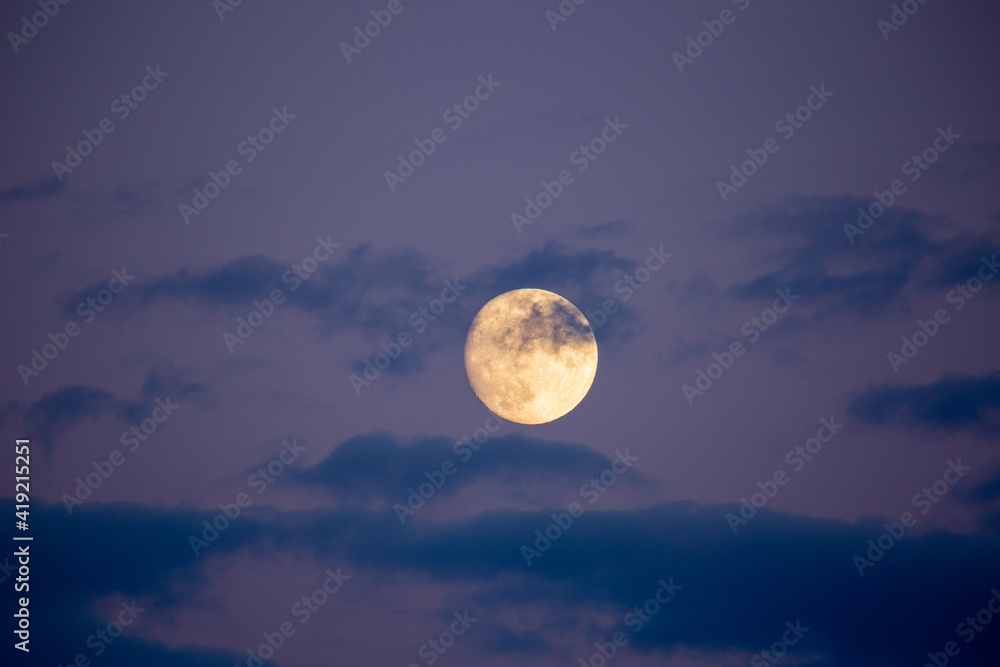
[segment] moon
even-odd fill
[[[465,344],[465,365],[470,384],[477,397],[494,413],[507,420],[522,424],[542,424],[558,419],[573,410],[587,394],[596,375],[598,351],[593,330],[584,315],[568,300],[554,293],[539,289],[518,289],[501,294],[484,305],[472,322]]]

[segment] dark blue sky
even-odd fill
[[[995,666],[1000,645],[1000,359],[996,344],[1000,293],[1000,97],[997,92],[999,8],[987,1],[699,2],[257,2],[99,3],[16,0],[0,8],[0,113],[1,429],[5,508],[13,515],[14,439],[31,438],[31,654],[13,651],[7,614],[5,648],[19,665],[172,665],[218,667],[358,665],[524,665],[897,667],[948,658],[950,665]],[[592,390],[574,411],[552,423],[529,427],[495,419],[470,389],[463,365],[464,336],[480,307],[505,290],[551,289],[580,307],[594,327],[601,357]],[[14,580],[0,553],[0,586],[13,614]]]

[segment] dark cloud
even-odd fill
[[[995,536],[1000,536],[1000,510],[983,512],[978,518],[979,525],[981,529]]]
[[[153,367],[147,374],[139,393],[139,400],[148,402],[169,395],[176,398],[189,400],[200,403],[206,403],[212,400],[212,395],[204,384],[190,379],[180,372],[173,370],[168,367]]]
[[[124,215],[131,215],[157,204],[158,200],[149,194],[152,189],[151,183],[122,183],[115,188],[113,199],[117,212]]]
[[[919,287],[926,289],[942,288],[951,289],[961,285],[965,285],[971,278],[982,279],[978,271],[985,266],[985,271],[990,271],[992,266],[997,264],[997,249],[1000,243],[972,242],[966,247],[957,249],[951,256],[943,258],[934,271],[923,280]],[[992,281],[995,274],[987,273],[987,281]]]
[[[848,409],[852,417],[861,421],[881,425],[895,425],[913,428],[928,428],[950,432],[969,430],[985,437],[995,436],[1000,430],[1000,373],[973,376],[949,375],[925,385],[877,384],[869,387],[850,402]]]
[[[5,409],[4,414],[20,414],[29,433],[47,451],[60,436],[85,420],[97,420],[112,414],[126,424],[135,425],[147,417],[155,400],[159,398],[185,399],[199,404],[211,404],[213,395],[203,384],[187,379],[179,373],[154,367],[148,373],[136,399],[122,399],[104,388],[82,385],[65,386],[44,395],[38,400],[24,406],[13,402]]]
[[[576,227],[576,235],[582,238],[590,239],[601,238],[615,238],[624,236],[632,232],[635,226],[631,220],[623,219],[587,226],[580,225]]]
[[[80,385],[62,387],[55,391],[46,394],[36,402],[30,404],[22,413],[25,425],[34,440],[38,441],[44,448],[49,448],[58,437],[85,419],[96,420],[118,408],[121,404],[112,393],[100,388]]]
[[[362,244],[337,257],[333,257],[305,280],[298,279],[292,270],[292,263],[284,264],[260,255],[235,259],[227,264],[198,271],[187,269],[156,277],[139,287],[138,305],[145,306],[168,299],[198,302],[206,306],[251,305],[253,301],[267,298],[273,289],[280,289],[288,295],[288,305],[321,317],[330,332],[357,325],[364,329],[380,329],[386,326],[404,326],[406,316],[417,304],[411,303],[417,295],[430,294],[435,287],[440,292],[440,282],[430,283],[432,267],[424,257],[412,250],[392,251],[376,254],[370,244]]]
[[[962,501],[975,508],[977,525],[982,531],[1000,537],[1000,468],[995,467],[983,478],[978,480],[972,488],[959,490],[957,494]]]
[[[981,482],[969,493],[969,497],[973,500],[979,502],[990,502],[1000,500],[1000,470],[987,479]]]
[[[157,277],[121,295],[126,304],[136,308],[148,307],[167,300],[187,301],[213,308],[226,307],[245,317],[255,302],[268,299],[273,290],[281,289],[288,301],[276,307],[276,313],[292,308],[313,316],[321,335],[333,335],[343,332],[357,333],[374,342],[372,354],[379,352],[378,343],[393,340],[403,331],[415,333],[411,316],[420,317],[419,308],[427,309],[432,300],[440,298],[446,277],[438,265],[415,251],[406,249],[376,252],[370,244],[361,244],[347,251],[335,250],[332,258],[303,281],[292,269],[292,263],[284,264],[263,256],[243,257],[223,265],[200,270],[185,269]],[[449,312],[431,327],[423,346],[412,346],[386,370],[390,374],[403,374],[422,369],[427,355],[457,335],[458,312]],[[364,360],[352,363],[352,371],[364,372]],[[463,310],[460,304],[449,309]]]
[[[152,406],[157,399],[189,402],[207,406],[215,404],[215,396],[204,384],[187,378],[183,374],[166,367],[154,367],[149,371],[136,399],[122,402],[118,411],[119,420],[135,426],[148,417]]]
[[[379,341],[393,340],[401,332],[417,333],[414,322],[423,319],[427,332],[420,346],[413,346],[385,372],[403,374],[423,368],[425,355],[463,339],[474,313],[491,298],[510,290],[530,287],[549,290],[564,296],[585,312],[599,309],[611,295],[621,272],[633,270],[635,262],[607,250],[589,249],[578,250],[550,241],[516,259],[461,278],[447,273],[441,263],[410,249],[377,251],[369,244],[361,244],[332,258],[297,287],[289,266],[260,255],[240,258],[223,265],[200,270],[184,269],[157,277],[128,289],[116,298],[136,309],[167,300],[191,301],[210,307],[253,308],[253,301],[267,298],[273,289],[282,289],[288,300],[278,308],[294,308],[314,316],[325,336],[348,331]],[[595,332],[600,342],[618,346],[638,333],[637,314],[619,299],[618,310]],[[425,316],[431,303],[449,289],[445,280],[457,285],[458,298],[437,321]],[[70,314],[79,302],[105,286],[99,282],[64,299],[63,306]],[[352,364],[355,371],[364,370],[364,360]]]
[[[632,649],[665,653],[681,646],[706,651],[757,651],[779,639],[787,621],[800,621],[811,630],[791,652],[793,658],[819,654],[834,664],[891,667],[914,664],[949,641],[960,641],[955,625],[984,606],[1000,576],[1000,539],[942,532],[904,536],[861,577],[854,562],[884,530],[879,519],[854,524],[762,511],[734,536],[724,515],[739,508],[678,503],[628,511],[586,511],[528,567],[520,551],[553,521],[550,512],[502,512],[443,524],[411,523],[402,528],[392,512],[330,511],[283,512],[264,519],[250,510],[213,543],[211,554],[229,554],[245,549],[265,558],[282,551],[311,554],[324,562],[347,562],[359,570],[428,576],[443,582],[477,584],[472,600],[484,628],[498,610],[534,608],[553,618],[574,619],[598,607],[620,618],[653,596],[661,579],[683,586],[671,603],[655,614],[641,632],[629,635]],[[60,505],[35,509],[49,544],[36,561],[40,634],[60,639],[50,646],[80,646],[93,621],[86,616],[86,601],[113,593],[150,600],[162,613],[183,602],[203,575],[186,539],[210,514],[143,508],[128,504],[79,507],[70,518]],[[607,641],[609,632],[583,622],[565,623],[562,629],[580,634],[569,648],[554,646],[549,632],[528,625],[513,632],[502,628],[485,636],[483,650],[502,653],[566,652],[566,660],[590,651],[594,641]],[[962,648],[963,664],[986,666],[1000,647],[1000,635],[989,630]],[[145,643],[136,641],[115,650],[116,661],[135,657]],[[48,648],[41,650],[52,663],[67,658]],[[612,630],[629,630],[620,622]]]
[[[534,287],[555,291],[568,287],[579,289],[583,291],[591,290],[603,292],[609,288],[608,280],[615,272],[633,270],[637,264],[632,260],[617,256],[614,251],[594,249],[575,250],[554,241],[546,241],[542,246],[511,262],[484,270],[478,277],[477,281],[497,293],[525,287]]]
[[[729,232],[745,246],[754,275],[732,283],[726,290],[735,298],[760,302],[773,297],[775,290],[790,287],[803,298],[802,306],[812,311],[818,323],[835,316],[871,319],[907,312],[913,294],[924,294],[965,281],[977,270],[983,255],[992,256],[998,244],[992,240],[960,233],[943,240],[936,238],[934,231],[942,222],[896,204],[889,208],[863,235],[855,236],[853,246],[844,230],[844,224],[854,224],[859,216],[858,207],[867,207],[872,200],[850,197],[792,197],[777,205],[737,218]],[[759,266],[770,267],[759,273]]]
[[[495,437],[475,453],[467,444],[456,447],[455,440],[439,437],[424,437],[401,445],[388,433],[374,433],[353,437],[341,444],[323,460],[309,469],[289,473],[299,483],[323,486],[345,503],[367,505],[376,499],[388,504],[406,502],[408,490],[428,481],[425,472],[440,471],[445,461],[454,461],[458,471],[436,492],[443,497],[452,496],[463,487],[485,478],[496,479],[508,484],[530,482],[558,482],[575,488],[584,480],[608,468],[613,461],[583,445],[544,441],[515,434]]]
[[[56,196],[64,186],[64,182],[53,176],[43,176],[33,180],[7,188],[0,189],[0,205],[37,199],[47,199]]]
[[[95,505],[77,508],[71,517],[61,505],[32,505],[32,529],[47,541],[47,548],[31,550],[31,664],[70,664],[80,652],[108,667],[126,667],[134,665],[201,667],[230,667],[241,660],[239,655],[198,646],[171,648],[162,643],[136,639],[136,630],[154,613],[192,597],[192,587],[205,584],[200,571],[194,567],[196,559],[186,539],[202,519],[197,514],[127,504]],[[87,638],[108,626],[109,618],[100,618],[93,603],[115,593],[129,602],[135,597],[138,606],[146,610],[98,659],[94,657],[95,638],[89,648]],[[228,529],[239,539],[250,540],[242,531],[255,525],[248,521],[246,527],[235,525]],[[14,512],[10,498],[0,504]],[[226,551],[224,544],[216,548]]]
[[[352,561],[390,570],[423,572],[448,581],[474,581],[484,586],[480,607],[505,603],[516,609],[539,604],[554,614],[573,615],[586,608],[615,606],[621,616],[653,596],[661,577],[685,586],[672,605],[654,617],[647,628],[631,638],[634,647],[665,652],[683,646],[706,650],[759,650],[778,639],[786,621],[800,620],[814,631],[798,649],[802,654],[823,654],[839,665],[907,665],[955,637],[955,623],[984,606],[1000,574],[1000,541],[938,533],[924,537],[906,537],[861,578],[851,558],[882,532],[881,522],[867,521],[856,525],[764,512],[734,537],[723,515],[736,507],[704,507],[683,503],[623,512],[595,512],[584,515],[528,569],[519,551],[552,521],[549,512],[492,514],[474,520],[394,532],[389,528],[395,517],[378,520],[362,538],[344,542],[343,527],[324,522],[319,552],[344,554]],[[995,637],[982,636],[965,657],[979,665],[999,645]],[[608,636],[595,633],[579,650]],[[508,584],[509,576],[522,576],[520,583]]]
[[[497,624],[486,626],[481,639],[483,652],[487,654],[498,654],[502,655],[517,654],[536,656],[547,653],[551,647],[542,632],[516,630]]]
[[[272,289],[278,287],[282,273],[286,268],[261,255],[238,258],[227,264],[201,272],[194,272],[188,269],[182,269],[172,274],[161,276],[146,284],[140,285],[140,300],[144,305],[162,299],[199,300],[213,306],[238,304],[243,305],[257,299],[265,298]]]

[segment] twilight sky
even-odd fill
[[[289,2],[13,0],[0,7],[0,273],[0,424],[5,520],[14,525],[15,439],[30,439],[30,522],[31,548],[30,592],[15,593],[15,547],[0,552],[4,649],[14,665],[207,667],[421,665],[644,667],[994,665],[1000,652],[1000,263],[999,6],[987,0],[646,2],[627,0]],[[537,427],[498,421],[473,394],[463,366],[464,337],[479,308],[504,291],[532,287],[558,292],[588,315],[601,355],[592,390],[566,417]],[[13,649],[15,598],[30,594],[30,654]]]

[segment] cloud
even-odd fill
[[[949,375],[929,384],[923,385],[880,384],[872,385],[851,401],[848,407],[849,413],[858,420],[877,425],[899,425],[914,428],[927,428],[949,432],[972,431],[984,437],[991,437],[1000,432],[1000,372],[975,376]]]
[[[907,311],[914,295],[930,293],[968,279],[979,266],[981,256],[993,256],[998,245],[996,240],[959,233],[943,240],[934,236],[942,221],[895,203],[861,236],[855,236],[853,246],[844,231],[845,223],[854,224],[858,217],[857,207],[866,207],[872,202],[848,196],[804,196],[789,198],[776,205],[739,217],[726,226],[730,236],[739,241],[750,264],[744,271],[752,274],[729,284],[725,289],[734,298],[759,302],[772,298],[776,289],[790,287],[803,297],[802,305],[813,311],[816,324],[837,316],[868,320]]]
[[[496,293],[526,287],[536,287],[553,291],[566,287],[574,287],[582,291],[591,290],[600,291],[608,288],[608,279],[616,272],[633,270],[637,264],[632,260],[617,256],[613,251],[594,249],[575,250],[551,240],[518,259],[485,270],[477,275],[476,283],[482,283]]]
[[[46,449],[50,449],[58,438],[81,422],[88,420],[96,421],[112,413],[120,420],[130,425],[136,425],[148,416],[151,404],[158,398],[186,399],[196,403],[211,404],[213,396],[203,384],[185,379],[180,373],[153,367],[148,373],[136,399],[121,399],[107,389],[84,385],[69,385],[45,394],[37,401],[24,405],[12,402],[0,416],[7,414],[20,414],[31,437]]]
[[[154,367],[149,371],[135,400],[123,402],[119,407],[118,416],[121,421],[131,425],[136,425],[149,416],[150,406],[158,399],[166,400],[168,398],[208,406],[215,404],[215,396],[204,384],[188,379],[182,374],[168,368]]]
[[[201,301],[213,306],[238,304],[243,305],[255,299],[265,298],[271,289],[278,287],[282,273],[288,269],[260,255],[238,258],[227,264],[200,272],[184,269],[155,278],[152,282],[140,286],[140,300],[145,305],[163,299],[190,300]]]
[[[981,531],[1000,537],[1000,468],[994,468],[985,478],[978,480],[971,489],[963,489],[957,494],[962,501],[976,509],[976,522]]]
[[[168,394],[173,397],[203,403],[210,401],[212,397],[206,386],[199,382],[188,379],[182,373],[172,370],[167,367],[153,367],[147,374],[139,393],[139,399],[148,402],[157,398],[161,398]]]
[[[1000,472],[996,472],[992,476],[978,484],[969,494],[970,499],[977,502],[990,502],[1000,500]]]
[[[210,307],[231,306],[252,307],[253,301],[268,298],[272,290],[281,289],[288,297],[287,306],[307,312],[320,319],[329,333],[351,328],[369,332],[407,325],[405,320],[419,296],[440,293],[440,282],[431,282],[433,268],[425,257],[410,249],[375,253],[370,244],[362,244],[346,252],[338,262],[335,257],[303,281],[292,272],[292,263],[284,264],[261,255],[241,257],[224,264],[199,270],[187,268],[158,276],[119,297],[135,307],[147,307],[166,300],[191,302]],[[65,300],[68,307],[89,292],[85,290]]]
[[[485,628],[482,641],[484,653],[504,655],[517,654],[537,656],[546,653],[549,648],[549,644],[542,632],[517,630],[498,624],[492,624]]]
[[[625,236],[632,232],[634,228],[633,222],[628,219],[623,219],[587,226],[581,225],[575,226],[575,234],[581,238],[590,239],[609,237],[620,237]]]
[[[0,189],[0,204],[6,204],[26,201],[34,199],[47,199],[55,197],[60,192],[64,185],[59,179],[53,176],[43,176],[33,180],[7,188]]]
[[[80,385],[62,387],[55,391],[46,394],[36,402],[30,404],[23,412],[23,418],[29,433],[44,447],[49,448],[57,438],[85,419],[96,420],[115,409],[121,405],[112,393],[100,388]]]
[[[468,444],[461,445],[444,437],[423,437],[401,445],[389,433],[372,433],[351,438],[337,447],[323,460],[309,469],[290,471],[290,477],[300,483],[322,486],[336,495],[342,502],[368,506],[374,499],[388,503],[405,503],[409,488],[428,482],[425,472],[440,471],[445,461],[453,461],[458,470],[437,493],[444,497],[453,495],[463,487],[486,478],[496,479],[508,484],[535,481],[556,482],[575,487],[579,482],[608,468],[613,461],[583,445],[544,441],[513,434],[493,438],[487,446],[474,453]]]
[[[137,213],[158,203],[158,200],[148,194],[152,189],[152,183],[132,183],[126,182],[118,185],[115,189],[113,196],[113,201],[119,214],[128,215]]]
[[[957,641],[956,624],[984,607],[1000,575],[1000,539],[943,532],[904,536],[861,577],[852,559],[884,531],[881,519],[855,523],[803,517],[763,510],[734,537],[724,515],[739,510],[735,505],[704,506],[683,502],[625,511],[587,510],[528,568],[520,549],[552,522],[551,512],[499,512],[448,523],[399,525],[394,513],[342,510],[270,513],[266,519],[250,510],[214,544],[211,557],[195,561],[186,538],[210,514],[146,508],[125,504],[82,506],[69,518],[60,506],[42,506],[34,511],[50,543],[38,556],[37,604],[50,612],[40,619],[39,634],[60,639],[45,646],[79,646],[88,630],[85,602],[115,593],[152,601],[163,612],[190,602],[210,558],[247,549],[261,558],[309,554],[322,562],[349,562],[356,572],[383,572],[453,583],[472,583],[469,606],[489,613],[482,625],[509,609],[537,610],[540,617],[561,619],[558,633],[545,621],[509,631],[502,624],[480,647],[487,653],[562,652],[568,661],[619,629],[630,635],[630,649],[665,654],[678,647],[704,652],[757,651],[779,639],[788,620],[811,628],[789,659],[819,654],[835,664],[888,667],[915,664],[948,641]],[[653,597],[661,579],[682,585],[674,600],[651,618],[639,633],[629,633],[623,616]],[[962,647],[963,664],[986,665],[1000,647],[1000,635],[988,631]],[[116,647],[116,660],[134,658],[141,642]],[[600,609],[614,624],[598,628],[584,620]]]
[[[313,317],[324,335],[352,332],[377,341],[393,339],[401,332],[414,332],[413,315],[440,297],[447,279],[462,285],[457,302],[429,326],[420,346],[411,347],[404,358],[391,365],[385,372],[403,374],[423,368],[423,355],[461,341],[476,310],[498,294],[515,289],[532,287],[560,293],[583,311],[596,310],[613,294],[613,286],[623,272],[632,270],[637,263],[607,250],[573,248],[549,241],[521,256],[460,278],[447,273],[440,262],[411,249],[376,251],[369,243],[361,244],[331,259],[293,290],[294,278],[289,266],[261,255],[239,258],[218,266],[197,270],[186,268],[137,284],[116,297],[130,308],[144,308],[168,300],[196,303],[210,308],[227,307],[251,308],[255,300],[266,299],[272,290],[281,288],[288,298],[282,309],[296,309]],[[626,303],[619,302],[619,309],[596,334],[600,342],[616,347],[638,333],[638,317]],[[96,284],[64,299],[63,306],[68,312],[101,285]],[[364,361],[357,361],[355,369],[363,368]]]
[[[475,582],[484,589],[477,608],[506,604],[513,608],[538,605],[553,614],[574,615],[587,608],[601,608],[620,617],[653,596],[661,577],[685,586],[673,605],[656,616],[632,641],[637,648],[665,652],[684,646],[706,651],[756,651],[778,639],[786,621],[801,620],[814,631],[800,650],[825,655],[840,665],[906,665],[954,638],[955,622],[983,607],[1000,571],[1000,540],[940,533],[921,537],[906,536],[876,567],[860,577],[851,559],[884,530],[880,522],[846,523],[763,512],[741,535],[733,536],[723,515],[735,506],[701,507],[689,502],[621,512],[587,512],[528,569],[519,548],[535,539],[534,531],[553,522],[549,512],[514,512],[491,514],[472,520],[399,531],[390,529],[395,517],[369,518],[367,532],[361,537],[339,522],[324,521],[313,545],[329,560],[331,551],[378,569],[429,574],[443,580]],[[999,640],[982,637],[966,659],[989,655]],[[609,633],[597,631],[583,642],[606,641]],[[295,534],[302,538],[310,529],[304,526]],[[948,562],[947,577],[940,569]]]
[[[107,628],[109,620],[97,614],[95,602],[113,595],[123,596],[129,603],[135,597],[138,606],[150,611],[191,600],[191,588],[203,584],[201,571],[194,567],[195,558],[186,538],[201,518],[193,513],[144,507],[131,504],[114,504],[80,508],[70,517],[62,506],[35,503],[32,508],[33,528],[51,539],[47,548],[31,552],[31,619],[33,664],[69,664],[77,654],[95,655],[96,638],[86,642],[96,631]],[[170,647],[160,642],[137,639],[130,628],[97,660],[108,667],[128,667],[132,665],[200,667],[229,667],[242,661],[238,654],[195,646]],[[13,512],[13,501],[7,497],[1,505]],[[244,528],[235,524],[228,532],[239,534]],[[136,620],[137,628],[147,620],[141,614]]]

